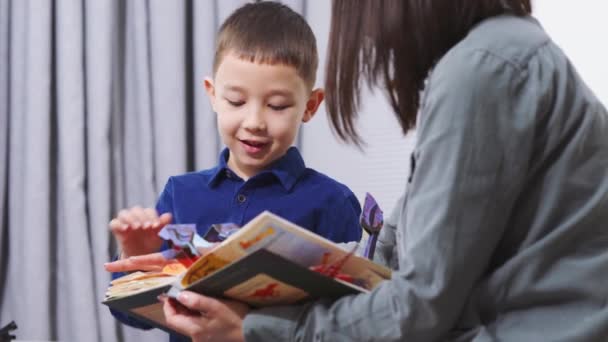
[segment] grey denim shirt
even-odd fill
[[[396,269],[392,277],[370,293],[296,306],[276,307],[253,311],[243,321],[246,341],[589,341],[608,341],[608,113],[583,82],[561,50],[555,45],[532,17],[500,16],[483,21],[438,62],[428,79],[417,129],[418,142],[414,152],[415,166],[407,192],[383,230],[377,259]]]

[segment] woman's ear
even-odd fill
[[[213,111],[216,112],[215,104],[216,100],[215,94],[215,90],[214,86],[213,81],[210,77],[206,77],[204,80],[204,86],[208,97],[212,107]]]
[[[308,122],[314,116],[324,99],[324,89],[318,88],[312,91],[306,104],[306,108],[301,122]]]

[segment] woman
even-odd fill
[[[566,57],[531,16],[529,0],[488,0],[362,1],[338,0],[334,1],[326,83],[327,103],[333,127],[342,139],[356,143],[361,142],[354,126],[359,103],[360,82],[385,88],[404,133],[416,126],[418,141],[413,156],[408,192],[382,233],[379,260],[395,268],[394,276],[371,293],[346,297],[334,302],[321,301],[301,306],[279,307],[252,311],[240,304],[183,292],[181,303],[202,314],[192,315],[165,301],[165,312],[171,325],[199,340],[398,341],[602,341],[608,339],[608,162],[608,113],[576,73]]]

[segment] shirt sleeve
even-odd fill
[[[160,215],[166,213],[171,213],[175,215],[173,208],[173,181],[171,177],[170,177],[167,182],[163,190],[159,196],[156,206],[157,213]]]
[[[359,222],[359,218],[361,213],[361,208],[359,203],[355,196],[350,190],[346,189],[336,200],[330,202],[331,206],[323,209],[318,222],[318,233],[326,238],[336,242],[342,242],[361,241],[362,229]]]
[[[452,51],[443,58],[430,77],[417,131],[418,141],[415,152],[416,166],[394,236],[399,256],[399,270],[393,273],[392,279],[383,283],[370,293],[344,297],[332,303],[318,302],[313,305],[270,308],[252,312],[245,319],[244,330],[246,341],[262,341],[285,335],[285,340],[302,341],[434,341],[446,336],[458,318],[472,289],[487,269],[493,252],[502,236],[530,156],[531,136],[530,122],[535,114],[533,91],[526,88],[524,71],[511,63],[484,51]]]

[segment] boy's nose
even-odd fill
[[[243,128],[254,131],[262,131],[266,129],[266,124],[263,115],[262,109],[255,109],[248,113],[248,114],[243,122]]]

